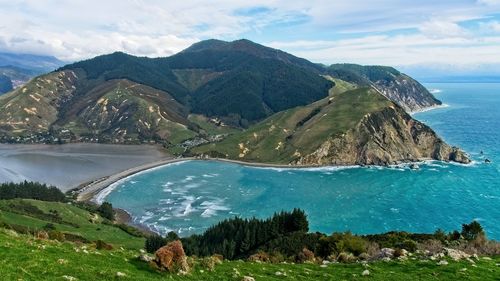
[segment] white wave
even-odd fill
[[[451,106],[447,104],[440,104],[442,105],[437,105],[424,108],[425,109],[417,110],[409,113],[412,115],[429,111],[439,109],[441,109],[446,108]]]
[[[273,170],[278,172],[291,171],[302,171],[315,172],[338,171],[350,169],[360,168],[362,166],[356,165],[351,165],[349,166],[332,166],[310,167],[292,167],[294,166],[288,167],[275,167],[253,166],[246,166],[249,167],[258,169]]]
[[[442,92],[442,90],[441,89],[431,88],[433,89],[429,89],[429,92],[433,94],[437,94]]]
[[[206,174],[202,175],[203,177],[208,178],[213,178],[219,176],[219,174],[215,173],[211,174]]]
[[[178,217],[184,217],[197,210],[191,205],[195,202],[195,198],[192,196],[185,196],[183,197],[184,201],[182,201],[181,206],[176,209],[175,216]]]
[[[399,213],[399,209],[397,208],[390,208],[390,211],[394,213]]]
[[[191,175],[187,175],[189,176],[186,176],[184,180],[180,181],[183,183],[185,183],[191,181],[197,177],[192,175]]]
[[[188,184],[183,187],[189,189],[200,187],[201,185],[201,183],[191,183],[193,184]]]
[[[218,210],[219,211],[230,211],[229,207],[223,204],[225,201],[225,199],[217,198],[216,199],[209,201],[205,201],[200,204],[200,206],[205,209],[204,210],[201,215],[201,217],[206,217],[204,218],[211,217],[217,215]]]

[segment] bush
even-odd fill
[[[270,260],[270,256],[268,253],[261,251],[258,252],[252,255],[248,258],[249,261],[254,262],[269,262]]]
[[[105,218],[111,221],[115,220],[114,219],[114,211],[111,203],[105,202],[101,204],[101,205],[97,210],[100,215]]]
[[[463,224],[462,226],[462,230],[461,234],[464,238],[465,239],[469,241],[474,240],[480,235],[484,235],[484,232],[482,226],[476,221],[474,221],[469,224]]]
[[[306,248],[302,248],[304,249],[297,255],[297,262],[302,263],[310,262],[314,262],[315,261],[315,257],[314,253]]]
[[[154,253],[159,249],[167,244],[167,243],[166,239],[158,235],[153,235],[148,237],[147,236],[145,243],[145,250],[150,253]]]
[[[338,262],[343,263],[351,263],[356,261],[356,259],[352,253],[341,252],[336,258]]]
[[[50,230],[54,230],[56,229],[55,225],[51,223],[47,223],[43,228],[43,229],[48,231]]]
[[[145,237],[144,233],[140,230],[132,226],[125,224],[116,224],[114,225],[132,236],[137,237]]]
[[[65,234],[59,231],[55,230],[52,230],[48,232],[49,239],[53,240],[62,241],[60,242],[65,241]]]
[[[96,242],[95,240],[95,245],[97,250],[112,250],[113,248],[113,246],[101,240],[97,240]]]
[[[417,243],[415,241],[408,239],[406,240],[405,240],[400,244],[398,245],[400,249],[404,249],[410,252],[415,252],[417,249]]]

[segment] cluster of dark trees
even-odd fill
[[[64,193],[57,188],[53,186],[49,186],[36,182],[31,182],[25,181],[20,183],[6,183],[0,184],[0,200],[14,199],[17,198],[32,199],[44,201],[61,202],[66,202],[67,199]]]
[[[210,228],[201,235],[193,235],[189,237],[181,239],[187,255],[206,256],[214,254],[220,254],[229,259],[245,257],[253,253],[258,249],[265,247],[277,239],[280,240],[295,233],[306,235],[309,229],[306,214],[301,209],[295,209],[291,212],[281,212],[268,219],[264,220],[256,219],[244,219],[236,217],[232,219],[225,220]],[[153,252],[170,241],[178,239],[174,233],[169,233],[165,239],[154,235],[146,240],[146,251]],[[285,245],[276,245],[280,247]]]
[[[430,240],[437,240],[445,243],[458,240],[472,241],[485,233],[478,222],[474,221],[469,224],[462,225],[462,232],[456,231],[448,233],[438,230],[432,234],[419,234],[404,232],[391,232],[373,235],[356,235],[349,232],[335,233],[328,235],[321,233],[308,233],[308,222],[305,212],[299,209],[295,209],[291,212],[281,212],[266,220],[233,218],[225,220],[210,228],[201,235],[194,235],[184,238],[179,238],[175,232],[168,233],[166,237],[154,236],[147,237],[145,249],[152,253],[169,242],[180,239],[187,255],[204,256],[219,254],[230,260],[234,259],[247,258],[253,254],[263,252],[288,258],[300,260],[300,255],[304,249],[308,249],[316,255],[325,258],[331,255],[337,255],[344,252],[351,253],[356,256],[367,252],[370,243],[376,243],[382,248],[404,249],[414,253],[418,244]]]
[[[97,211],[102,217],[106,218],[111,221],[113,221],[115,217],[115,214],[111,203],[107,202],[103,202],[97,209]]]

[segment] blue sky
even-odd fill
[[[214,1],[186,0],[181,1],[143,0],[74,0],[70,1],[56,0],[0,0],[0,51],[53,55],[64,60],[73,61],[119,50],[142,56],[169,56],[200,40],[212,38],[227,40],[246,38],[268,46],[279,48],[312,61],[328,64],[342,62],[366,64],[392,65],[411,72],[468,73],[500,74],[500,0],[427,0],[413,1],[377,0],[371,1],[351,0],[347,1],[325,0],[295,1],[232,0]]]

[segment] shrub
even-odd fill
[[[204,268],[209,271],[214,271],[215,269],[215,267],[218,263],[218,259],[212,256],[210,257],[206,257],[201,259],[200,261],[200,265]]]
[[[417,243],[415,241],[408,239],[404,241],[398,245],[400,249],[404,249],[410,252],[415,252],[417,249]]]
[[[155,252],[159,249],[167,244],[166,239],[158,235],[152,235],[148,237],[147,236],[145,243],[145,250],[150,253],[154,253]]]
[[[340,253],[341,252],[348,252],[353,254],[357,256],[358,255],[364,252],[366,252],[367,248],[367,244],[368,244],[366,240],[359,236],[352,235],[349,231],[345,233],[336,233],[332,234],[332,238],[334,242],[336,252]]]
[[[248,258],[249,261],[254,262],[269,262],[270,260],[270,256],[268,253],[261,251],[258,252],[252,255]]]
[[[430,255],[433,255],[442,252],[443,248],[443,245],[441,241],[433,239],[429,239],[429,240],[423,242],[418,245],[419,250],[424,251],[428,251]]]
[[[296,261],[300,263],[313,262],[315,261],[315,257],[314,253],[306,248],[302,248],[304,249],[299,253],[298,253]]]
[[[56,229],[55,225],[51,223],[47,223],[44,227],[43,225],[43,229],[48,231],[49,230],[54,230]]]
[[[52,230],[48,232],[48,235],[51,240],[64,241],[65,241],[65,234],[59,231],[55,230]]]
[[[115,220],[114,219],[114,211],[111,203],[105,202],[101,204],[101,205],[97,210],[99,214],[103,217],[108,219],[111,221]]]
[[[336,260],[341,263],[351,263],[356,261],[356,259],[352,253],[341,252],[337,257]]]
[[[469,241],[476,239],[478,236],[484,234],[484,232],[482,226],[476,221],[474,221],[469,224],[463,224],[462,226],[462,230],[461,234],[464,238],[465,239]]]
[[[96,242],[95,240],[95,245],[97,250],[112,250],[113,248],[113,246],[101,240],[97,240]]]
[[[114,225],[132,236],[137,237],[143,237],[145,236],[144,233],[140,230],[132,226],[125,224],[116,224]],[[99,228],[98,230],[100,230]]]

